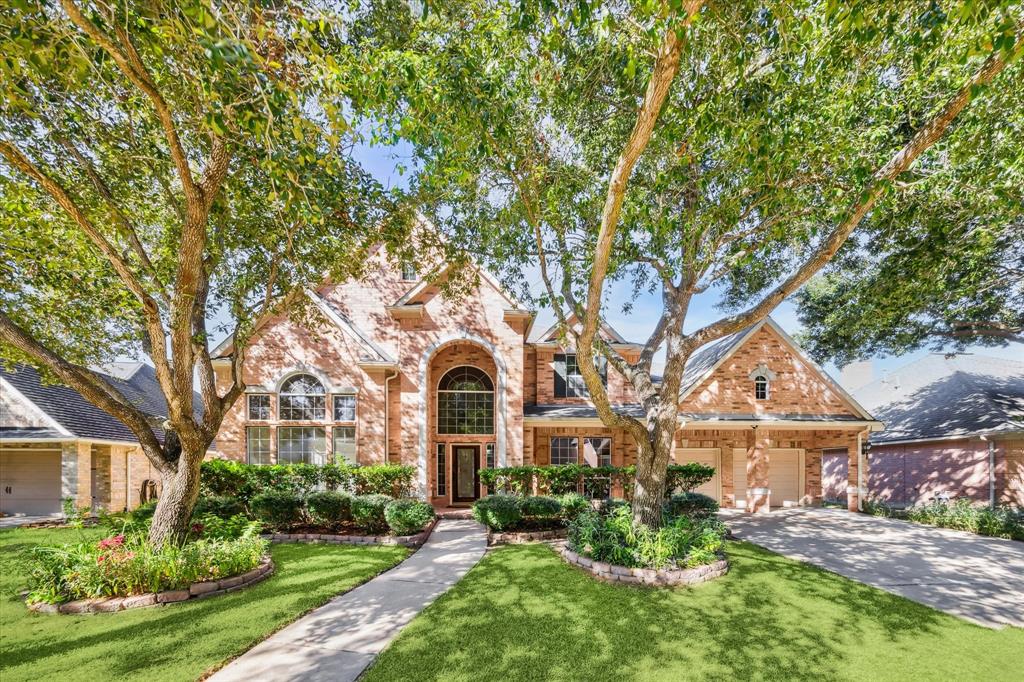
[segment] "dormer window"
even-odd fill
[[[767,400],[770,395],[770,383],[774,380],[776,375],[762,362],[750,373],[749,378],[753,381],[754,387],[754,396],[755,400]]]
[[[756,400],[765,400],[768,398],[769,386],[769,380],[764,375],[757,375],[754,380],[754,391]]]
[[[401,266],[401,276],[403,281],[413,281],[417,279],[417,271],[415,265],[410,262],[403,262]]]

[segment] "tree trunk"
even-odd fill
[[[162,475],[162,488],[150,529],[149,540],[155,546],[160,546],[166,543],[179,544],[184,542],[190,529],[192,513],[199,494],[200,468],[205,452],[189,452],[183,448],[175,471]]]
[[[632,506],[634,522],[644,524],[655,529],[661,527],[667,482],[667,468],[670,462],[675,433],[676,416],[673,410],[670,418],[666,416],[660,419],[649,417],[649,439],[645,442],[638,443],[638,449],[634,493]]]

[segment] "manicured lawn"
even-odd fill
[[[988,630],[892,595],[742,543],[728,545],[733,571],[722,579],[692,589],[660,590],[602,584],[563,563],[546,545],[503,547],[488,554],[460,583],[421,614],[380,657],[364,679],[368,682],[399,680],[691,680],[695,679],[966,680],[1020,680],[1024,655],[1024,629]]]
[[[65,529],[19,529],[0,531],[0,666],[3,682],[22,680],[192,680],[247,649],[303,613],[394,565],[408,554],[404,548],[290,544],[271,547],[277,573],[254,587],[219,597],[181,604],[118,613],[83,616],[31,614],[20,601],[19,593],[25,584],[24,558],[27,550],[34,545],[79,541],[80,531]],[[99,530],[82,531],[90,540],[103,536]]]

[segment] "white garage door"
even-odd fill
[[[694,491],[707,495],[720,502],[721,500],[719,467],[720,469],[720,450],[716,448],[676,448],[675,453],[675,461],[679,464],[685,464],[691,462],[697,462],[715,468],[715,474],[711,480],[696,488]]]
[[[771,491],[770,502],[772,506],[796,506],[801,498],[802,478],[801,458],[802,451],[798,449],[770,449],[768,453],[769,461],[769,487]]]
[[[747,459],[747,452],[745,448],[735,448],[733,451],[733,469],[734,491],[735,499],[737,508],[745,508],[746,504],[746,487],[747,473],[746,469]]]
[[[0,512],[6,515],[44,515],[61,513],[61,455],[59,450],[0,450]]]

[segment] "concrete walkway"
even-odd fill
[[[423,609],[465,575],[482,557],[486,549],[486,536],[483,527],[473,521],[441,519],[427,542],[414,554],[393,569],[336,598],[257,645],[210,678],[214,682],[242,681],[317,680],[347,681],[356,679],[401,630]]]
[[[1024,628],[1024,542],[983,537],[964,532],[936,528],[899,520],[879,518],[833,509],[806,508],[778,511],[756,516],[725,512],[721,516],[738,537],[788,557],[806,562],[988,627],[1015,626]]]

